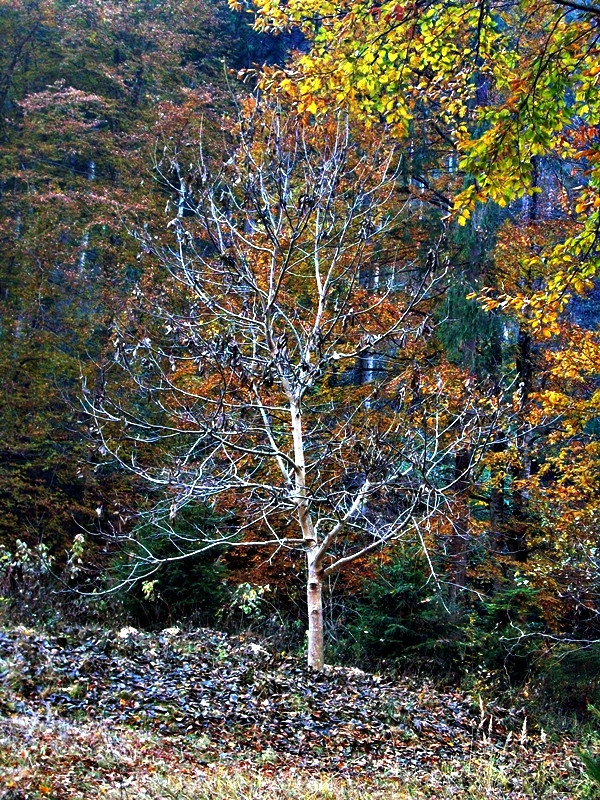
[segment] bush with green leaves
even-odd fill
[[[457,679],[481,669],[498,672],[511,683],[521,684],[528,675],[540,646],[537,636],[542,626],[535,590],[527,585],[517,585],[508,579],[498,585],[464,592],[458,607],[451,607],[444,584],[432,579],[427,561],[417,547],[406,547],[396,552],[392,560],[379,567],[374,578],[365,582],[360,597],[349,600],[353,618],[342,637],[342,649],[352,660],[377,662],[383,659],[395,661],[399,666],[412,670],[425,671]]]
[[[416,548],[406,548],[396,554],[394,559],[379,568],[374,579],[365,582],[361,597],[356,601],[350,600],[350,609],[354,618],[348,625],[343,647],[355,660],[369,660],[392,659],[403,665],[413,667],[417,664],[430,668],[445,669],[455,658],[448,651],[456,649],[452,639],[455,627],[444,608],[443,598],[433,582],[429,579],[426,560]]]
[[[552,709],[563,712],[574,712],[577,716],[582,717],[593,708],[600,706],[600,642],[587,643],[562,643],[548,649],[538,663],[538,682],[536,688],[541,700],[550,705]]]
[[[0,608],[10,623],[30,623],[36,621],[51,626],[69,620],[103,617],[94,609],[90,614],[90,607],[82,595],[73,590],[87,583],[89,570],[86,537],[80,533],[75,536],[69,548],[62,553],[55,555],[43,541],[33,546],[17,537],[11,549],[0,543]]]
[[[149,520],[138,527],[130,547],[119,554],[110,579],[120,588],[116,590],[116,598],[138,625],[151,626],[185,620],[196,624],[209,625],[215,624],[218,614],[229,594],[225,581],[228,569],[222,559],[223,548],[211,548],[202,553],[192,554],[204,537],[208,538],[219,522],[206,507],[186,508],[171,523],[168,536],[163,525]],[[150,553],[155,562],[148,568],[142,557]]]

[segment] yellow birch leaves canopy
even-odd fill
[[[591,4],[587,13],[560,0],[523,0],[514,2],[443,0],[428,3],[367,0],[255,0],[256,26],[262,30],[301,29],[311,46],[298,53],[286,70],[270,69],[264,73],[264,85],[289,97],[299,111],[317,115],[342,105],[369,125],[383,125],[388,132],[400,138],[407,136],[419,120],[437,128],[457,153],[459,166],[468,180],[453,199],[455,219],[464,226],[478,203],[490,200],[502,206],[531,191],[533,159],[540,156],[556,156],[585,173],[571,212],[578,223],[573,235],[557,246],[554,291],[576,291],[598,269],[594,254],[600,210],[597,127],[600,120],[600,9]],[[565,253],[575,257],[575,266],[566,266]]]

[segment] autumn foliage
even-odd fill
[[[299,599],[304,574],[332,581],[329,622],[376,650],[378,625],[394,630],[396,655],[423,625],[435,642],[448,641],[453,655],[495,638],[513,644],[594,642],[598,634],[598,422],[600,409],[597,270],[599,216],[600,14],[594,4],[530,0],[509,3],[271,0],[249,3],[133,3],[0,0],[0,204],[1,412],[0,541],[7,564],[19,545],[45,544],[63,565],[76,535],[86,533],[89,560],[103,569],[78,578],[89,589],[101,584],[119,551],[118,581],[148,581],[144,602],[151,603],[169,559],[196,555],[219,579],[229,568],[229,584],[269,585],[289,616],[303,619],[309,600]],[[388,584],[397,616],[411,618],[400,635],[385,611]]]

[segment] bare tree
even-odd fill
[[[400,246],[399,232],[407,226],[411,211],[397,198],[395,153],[365,136],[354,139],[344,116],[309,126],[273,107],[245,108],[246,120],[238,125],[236,151],[214,174],[202,158],[186,178],[177,153],[158,165],[178,199],[171,246],[143,237],[142,244],[168,272],[162,297],[153,299],[154,328],[144,333],[115,332],[116,361],[127,370],[139,390],[138,401],[127,403],[106,389],[84,395],[103,448],[168,498],[155,506],[155,520],[172,542],[174,559],[223,545],[302,549],[306,559],[308,618],[308,664],[319,670],[324,664],[322,589],[325,577],[410,533],[421,536],[436,514],[447,512],[457,476],[452,455],[458,450],[476,454],[484,430],[469,398],[445,390],[434,362],[425,376],[414,365],[429,345],[432,299],[446,281],[442,254],[419,263],[419,254]],[[235,526],[210,535],[195,531],[177,532],[172,520],[188,504],[205,504],[234,515]],[[147,549],[139,551],[131,576],[149,575],[165,560]],[[149,465],[142,456],[154,442],[169,463]]]

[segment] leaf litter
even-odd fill
[[[354,668],[329,667],[322,673],[313,673],[295,656],[272,652],[246,635],[234,636],[208,629],[185,631],[173,628],[154,634],[127,628],[117,631],[79,629],[52,635],[21,627],[0,632],[0,721],[4,731],[36,730],[34,737],[38,752],[46,734],[54,742],[58,726],[74,735],[72,725],[88,726],[93,742],[69,769],[72,775],[89,761],[87,772],[107,770],[95,759],[93,739],[104,731],[122,738],[141,737],[130,755],[121,757],[111,767],[115,781],[125,780],[119,771],[127,761],[153,751],[156,763],[168,763],[167,751],[200,770],[232,766],[274,773],[283,768],[350,778],[375,775],[387,780],[420,779],[429,786],[436,775],[461,782],[476,764],[492,760],[508,782],[499,797],[537,796],[512,792],[509,777],[511,763],[524,761],[532,776],[544,761],[566,779],[580,773],[570,741],[552,745],[542,736],[528,732],[524,709],[506,709],[480,703],[459,689],[438,690],[432,683],[370,674]],[[571,797],[546,792],[546,797]],[[39,797],[48,795],[38,787]]]

